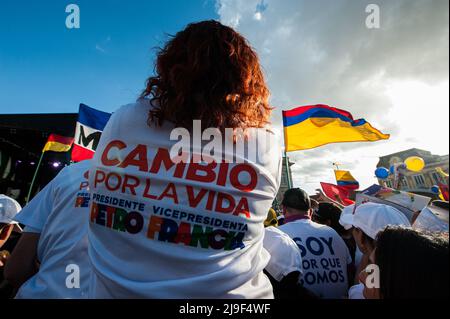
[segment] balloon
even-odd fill
[[[422,158],[415,156],[413,156],[406,159],[405,162],[407,169],[414,172],[419,172],[424,168],[425,164],[424,160]]]
[[[391,165],[389,170],[390,174],[394,174],[395,172],[395,165]]]
[[[435,194],[439,194],[440,193],[440,189],[439,186],[435,185],[431,187],[431,191]]]
[[[376,169],[375,172],[376,177],[380,178],[381,179],[386,179],[389,175],[389,170],[384,167],[380,167]]]

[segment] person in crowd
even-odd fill
[[[362,253],[356,244],[356,242],[353,236],[353,226],[351,225],[352,217],[355,208],[355,204],[351,204],[353,205],[344,206],[338,221],[344,230],[343,234],[341,236],[346,243],[352,256],[353,263],[355,267],[355,272],[359,267],[363,255]]]
[[[349,293],[349,297],[352,299],[363,299],[363,285],[360,281],[359,275],[369,264],[369,257],[375,248],[376,242],[375,240],[378,233],[389,225],[411,227],[410,223],[405,215],[394,207],[382,204],[368,202],[360,205],[355,208],[354,214],[350,214],[346,216],[346,223],[352,225],[352,232],[358,248],[363,254],[357,270],[357,275],[354,281],[355,285],[350,288]]]
[[[345,205],[339,201],[332,199],[326,195],[325,195],[321,189],[316,189],[316,194],[311,196],[310,197],[311,200],[315,200],[318,203],[329,203],[333,204],[338,207],[342,209],[346,206]]]
[[[366,299],[428,299],[437,300],[449,298],[449,248],[448,237],[436,232],[427,232],[401,227],[393,227],[389,226],[377,235],[375,248],[370,255],[370,262],[378,267],[376,271],[369,272],[363,271],[360,275],[360,281],[365,284],[363,294]]]
[[[320,224],[326,225],[332,228],[339,234],[346,244],[352,258],[351,271],[352,275],[356,273],[356,263],[355,256],[357,248],[356,243],[354,239],[350,230],[347,230],[339,223],[342,212],[342,209],[334,203],[326,202],[320,202],[316,211],[313,213],[312,220]]]
[[[265,234],[263,244],[264,248],[268,251],[271,257],[264,271],[272,283],[274,295],[275,299],[293,299],[303,297],[303,291],[301,286],[299,283],[302,272],[302,262],[301,253],[295,242],[286,234],[274,227],[268,226],[270,227],[265,228]]]
[[[292,188],[285,192],[282,203],[283,211],[286,217],[286,223],[278,228],[288,234],[296,243],[300,249],[303,262],[303,274],[301,278],[301,282],[304,287],[310,290],[320,298],[335,299],[343,298],[347,295],[349,274],[348,275],[349,267],[352,261],[349,251],[344,241],[335,230],[328,226],[319,224],[311,220],[312,211],[310,199],[307,193],[303,190],[299,188]]]
[[[310,198],[311,204],[311,208],[313,212],[313,217],[314,215],[314,214],[318,212],[319,208],[319,202],[314,199]]]
[[[234,30],[216,21],[203,21],[191,24],[171,38],[158,54],[156,61],[156,74],[148,79],[147,86],[136,103],[127,105],[114,112],[103,132],[95,154],[90,172],[90,189],[92,196],[89,231],[89,256],[93,268],[89,296],[95,298],[273,298],[272,286],[263,271],[271,256],[263,249],[264,221],[279,188],[281,175],[281,149],[268,121],[272,110],[268,103],[269,93],[257,55],[244,38]],[[234,147],[216,147],[212,161],[210,155],[211,148],[206,141],[195,142],[198,133],[195,120],[199,120],[201,128]]]
[[[277,222],[278,226],[283,225],[285,221],[285,217],[282,212],[280,212],[277,217]]]
[[[22,208],[18,202],[12,198],[3,194],[0,194],[0,249],[7,251],[7,246],[10,246],[11,242],[7,242],[13,237],[11,237],[14,232],[20,234],[22,230],[17,221],[14,220],[15,215],[20,212]],[[0,267],[3,267],[7,259],[0,259]],[[8,255],[8,253],[4,252],[4,256]]]
[[[16,295],[17,299],[44,298],[87,298],[90,269],[87,248],[87,230],[89,211],[88,171],[91,164],[89,160],[64,167],[54,179],[31,200],[14,219],[25,225],[24,232],[9,260],[5,272],[5,277],[18,291]]]
[[[1,193],[0,195],[0,299],[9,298],[13,292],[13,288],[4,278],[4,268],[21,235],[22,230],[19,224],[13,219],[22,208],[20,204],[14,199]]]
[[[340,207],[332,203],[322,202],[318,204],[317,209],[313,212],[312,220],[320,224],[326,225],[333,228],[341,237],[345,231],[345,230],[339,222],[339,219],[342,211]]]

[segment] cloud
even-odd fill
[[[375,181],[373,172],[380,156],[412,147],[424,147],[436,152],[448,152],[448,141],[435,145],[429,141],[434,136],[448,136],[448,120],[436,119],[436,114],[448,114],[448,82],[449,52],[448,1],[434,0],[377,0],[380,10],[380,29],[368,29],[365,24],[367,14],[364,8],[373,1],[334,0],[322,0],[311,1],[305,0],[217,0],[217,11],[222,22],[235,28],[247,38],[259,54],[272,95],[271,104],[277,107],[272,119],[275,128],[282,130],[281,110],[309,104],[323,103],[350,111],[355,118],[364,118],[383,132],[391,134],[391,140],[372,143],[334,144],[303,152],[295,152],[288,154],[296,163],[293,167],[295,181],[311,183],[310,189],[317,187],[316,180],[334,179],[331,162],[336,161],[345,163],[342,168],[349,169],[367,186]],[[412,102],[420,100],[422,107],[417,103]]]

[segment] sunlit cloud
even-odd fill
[[[364,118],[380,130],[391,135],[390,140],[371,143],[330,144],[313,150],[288,153],[296,164],[292,167],[294,184],[313,192],[320,182],[334,182],[332,162],[342,162],[342,169],[350,169],[363,187],[376,182],[373,172],[380,156],[414,147],[426,149],[438,154],[449,154],[448,143],[449,128],[448,119],[449,101],[448,96],[449,36],[448,1],[432,0],[383,0],[377,1],[381,11],[381,29],[368,29],[365,25],[366,13],[364,8],[373,1],[283,0],[217,0],[217,11],[222,22],[234,27],[247,38],[259,54],[272,95],[271,104],[277,108],[273,113],[272,122],[275,129],[282,131],[281,110],[306,105],[321,103],[348,110],[357,118]]]

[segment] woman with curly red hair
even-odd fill
[[[160,124],[166,120],[173,122],[176,126],[191,127],[193,119],[201,119],[204,127],[233,128],[240,128],[263,127],[268,123],[271,112],[268,102],[269,94],[259,62],[258,57],[243,37],[232,29],[215,21],[206,21],[189,25],[186,29],[178,33],[159,53],[157,57],[156,68],[157,75],[149,78],[141,97],[149,97],[158,106],[150,111],[150,122]]]
[[[91,196],[89,238],[89,254],[93,268],[90,297],[99,298],[273,298],[272,288],[263,271],[270,257],[262,245],[264,230],[263,222],[279,188],[281,165],[281,150],[268,124],[272,108],[268,104],[269,94],[257,55],[244,38],[231,28],[212,20],[190,24],[174,36],[158,53],[155,65],[155,75],[150,77],[138,101],[122,107],[113,114],[104,131],[95,155],[89,177]],[[186,132],[195,136],[195,120],[201,121],[201,146],[192,145],[182,150],[185,161],[175,161],[173,149],[179,141],[173,139],[176,132]],[[231,137],[225,134],[230,128],[232,132],[243,131],[245,144],[233,133]],[[211,136],[215,137],[214,160],[210,161]],[[231,140],[231,147],[221,147]]]

